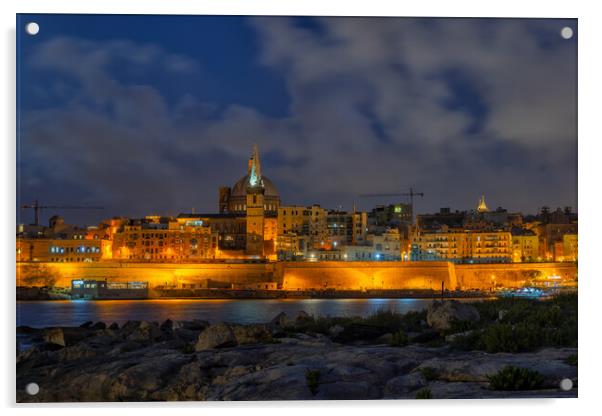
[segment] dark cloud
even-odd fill
[[[157,46],[126,41],[95,42],[71,38],[54,38],[40,45],[27,64],[34,71],[53,74],[53,82],[40,90],[46,102],[54,96],[57,105],[27,110],[22,116],[20,175],[22,198],[69,203],[82,201],[107,206],[104,215],[160,213],[172,214],[192,209],[216,211],[218,185],[231,184],[243,174],[252,143],[258,143],[264,156],[264,171],[278,186],[284,203],[350,207],[355,200],[364,208],[381,201],[358,200],[357,194],[367,192],[391,192],[414,185],[427,193],[420,210],[432,210],[442,206],[469,208],[483,192],[493,204],[530,212],[542,205],[576,205],[576,42],[561,40],[559,21],[523,20],[323,18],[301,26],[295,18],[253,18],[261,53],[257,58],[265,67],[281,73],[289,87],[290,107],[286,117],[267,116],[257,109],[236,104],[218,106],[199,95],[185,94],[171,104],[166,98],[165,85],[136,82],[136,78],[119,76],[114,68],[122,67],[180,78],[202,70],[200,63],[181,54],[172,54]],[[88,219],[97,214],[86,213],[77,218]]]

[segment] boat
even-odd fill
[[[148,282],[109,282],[106,280],[72,280],[71,285],[71,299],[74,300],[78,299],[99,300],[130,299],[148,299]]]
[[[550,294],[541,289],[533,287],[525,287],[517,289],[502,289],[497,292],[500,297],[514,297],[519,298],[538,299],[549,295]]]

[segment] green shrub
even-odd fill
[[[416,399],[431,399],[433,398],[431,390],[427,388],[423,388],[416,393]]]
[[[320,375],[321,377],[320,371],[316,370],[307,370],[306,375],[306,381],[308,389],[310,390],[311,394],[315,396],[317,394],[318,390]]]
[[[466,351],[475,350],[484,350],[485,348],[482,340],[483,330],[473,330],[473,331],[464,335],[459,335],[455,337],[450,343],[453,348]]]
[[[191,343],[186,343],[182,348],[182,353],[187,354],[191,354],[195,352],[195,346]]]
[[[419,371],[426,380],[429,381],[435,380],[439,377],[439,373],[437,369],[430,367],[421,367]]]
[[[565,363],[566,363],[572,366],[577,366],[578,364],[578,355],[576,354],[572,354],[565,359]]]
[[[513,391],[520,390],[532,390],[540,388],[543,384],[544,380],[542,375],[539,372],[523,368],[520,368],[512,366],[506,366],[496,374],[488,377],[490,387],[494,390],[509,390]]]
[[[402,347],[408,345],[409,341],[407,334],[403,331],[399,331],[392,334],[392,338],[390,342],[389,343],[390,346],[398,347]]]

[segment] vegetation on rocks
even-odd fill
[[[424,378],[428,381],[436,380],[439,376],[439,372],[435,368],[429,367],[422,367],[421,369],[420,367],[420,372]]]
[[[536,350],[545,347],[577,347],[577,294],[566,294],[557,296],[549,300],[513,299],[500,299],[483,302],[477,302],[473,304],[479,311],[481,318],[478,322],[455,322],[447,333],[471,332],[463,336],[455,337],[451,343],[454,347],[464,350],[482,350],[492,353],[503,352],[516,353]]]
[[[306,378],[307,386],[313,396],[317,395],[319,383],[320,377],[320,371],[316,370],[307,370],[306,374]]]
[[[512,391],[519,390],[532,390],[541,388],[544,382],[544,377],[539,372],[524,368],[520,368],[512,366],[507,366],[495,374],[488,377],[491,389],[496,390]]]
[[[577,366],[578,364],[578,355],[576,354],[572,354],[564,361],[568,364],[572,366]]]
[[[431,399],[433,398],[431,390],[428,388],[423,388],[417,392],[415,398],[418,399]]]
[[[400,330],[392,334],[391,340],[389,343],[390,346],[401,347],[408,345],[409,341],[409,339],[406,333],[405,332]]]

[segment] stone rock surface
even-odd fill
[[[237,345],[237,341],[231,326],[224,323],[219,323],[219,324],[208,326],[199,336],[195,346],[195,350],[199,351],[216,348],[233,346]]]
[[[281,327],[288,327],[294,324],[294,321],[288,317],[287,313],[281,312],[273,318],[270,322],[272,324]]]
[[[90,336],[90,331],[85,328],[77,328],[59,327],[54,328],[50,328],[44,331],[43,340],[48,343],[59,345],[65,347],[65,346],[74,345],[78,342],[89,336]]]
[[[203,400],[278,400],[414,398],[420,389],[429,388],[434,398],[572,397],[577,397],[577,368],[564,363],[567,358],[578,351],[573,348],[544,349],[536,352],[516,354],[454,351],[448,347],[430,348],[414,344],[403,347],[369,344],[338,344],[325,335],[289,334],[273,342],[268,325],[244,325],[218,324],[209,326],[197,336],[196,351],[185,349],[177,331],[193,331],[184,329],[162,330],[157,323],[132,322],[117,330],[108,329],[95,331],[84,328],[63,329],[63,333],[82,331],[86,335],[72,345],[40,344],[17,355],[17,402]],[[487,377],[508,365],[536,370],[544,376],[545,388],[536,391],[506,392],[490,390]],[[32,379],[39,383],[41,391],[35,396],[26,395],[25,387]],[[565,393],[558,388],[558,381],[564,378],[572,378],[575,388]],[[436,380],[427,380],[423,374],[426,366],[437,372]],[[46,330],[54,340],[61,340],[58,330]]]
[[[438,301],[434,301],[427,309],[427,322],[429,326],[438,331],[442,331],[450,329],[453,321],[463,322],[468,321],[472,322],[479,321],[480,317],[478,310],[474,306],[454,300],[447,300],[442,302]]]

